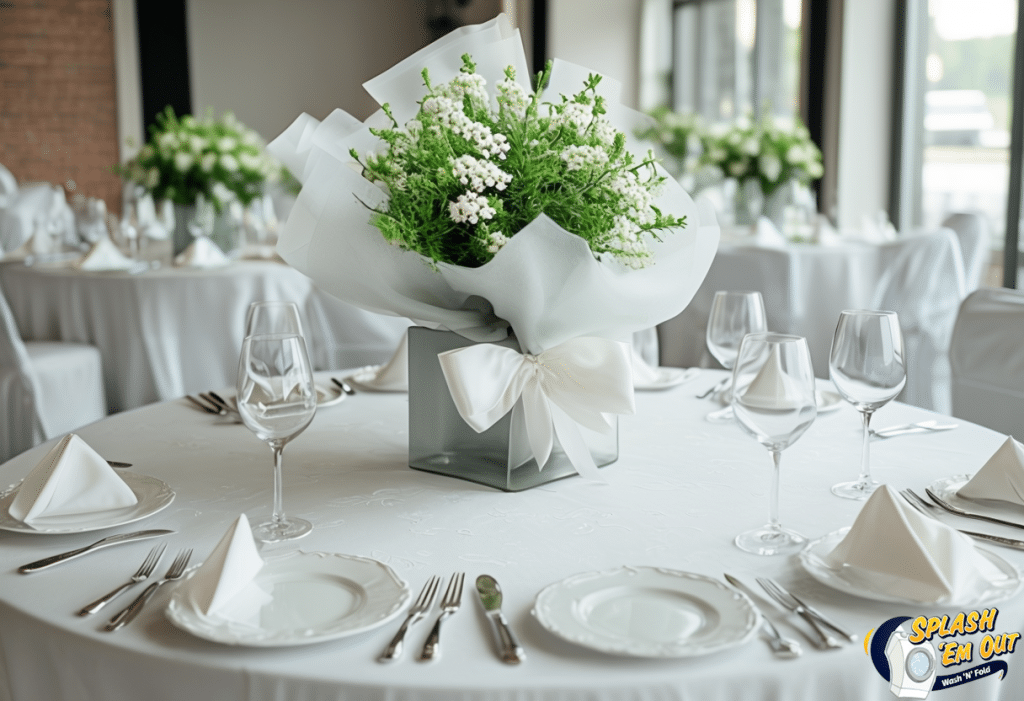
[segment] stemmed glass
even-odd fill
[[[869,456],[870,420],[875,411],[896,397],[904,387],[906,379],[903,339],[897,313],[885,311],[854,310],[841,313],[832,343],[829,366],[831,380],[843,397],[863,414],[863,442],[860,477],[855,481],[839,483],[832,487],[832,492],[841,497],[860,500],[867,498],[879,484],[871,478]]]
[[[317,400],[310,363],[302,337],[295,334],[270,334],[245,337],[240,357],[237,384],[238,409],[244,425],[272,448],[274,459],[274,487],[272,519],[253,528],[253,536],[261,542],[277,542],[301,537],[312,531],[312,524],[302,519],[285,517],[282,501],[282,470],[284,445],[302,432],[311,422],[316,412]]]
[[[728,370],[733,369],[741,342],[747,333],[763,332],[767,330],[765,309],[761,294],[756,291],[717,291],[713,300],[706,331],[707,347],[714,357]],[[733,418],[733,409],[731,405],[707,414],[706,420],[713,422],[731,422]],[[728,387],[722,392],[729,392]]]
[[[303,329],[297,305],[293,302],[281,301],[263,301],[251,303],[247,312],[245,327],[245,336],[264,334],[278,334],[282,333],[303,336]]]
[[[737,421],[742,428],[768,449],[774,463],[769,506],[770,523],[762,527],[736,536],[735,543],[741,550],[761,555],[787,554],[799,550],[806,541],[805,537],[780,525],[778,514],[778,498],[781,452],[797,440],[813,422],[817,414],[814,373],[806,340],[802,337],[762,332],[744,336],[734,367],[732,405]]]

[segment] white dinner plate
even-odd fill
[[[173,501],[175,494],[166,483],[152,477],[129,471],[119,471],[119,475],[137,497],[137,503],[133,506],[96,512],[36,519],[34,525],[29,525],[9,515],[10,506],[17,494],[20,484],[5,490],[0,498],[0,530],[37,534],[63,534],[85,532],[126,525],[146,518],[164,509]]]
[[[368,392],[388,392],[401,393],[409,391],[407,386],[403,387],[383,386],[377,381],[377,374],[385,366],[381,365],[370,365],[359,369],[351,374],[343,378],[356,389]]]
[[[317,394],[317,407],[321,408],[333,406],[343,401],[346,396],[342,390],[331,383],[327,384],[315,383],[315,387]]]
[[[957,492],[962,487],[971,479],[974,475],[962,474],[936,480],[928,488],[945,501],[952,505],[977,514],[993,517],[1019,524],[1024,528],[1024,506],[1005,501],[981,499],[969,499],[959,496]],[[927,499],[926,494],[920,495]]]
[[[816,390],[815,395],[818,414],[828,413],[836,410],[844,403],[841,395],[834,391],[828,390]],[[725,396],[729,393],[723,393],[719,398],[720,404],[726,405]]]
[[[649,567],[623,567],[609,571],[578,574],[545,588],[537,595],[532,613],[548,631],[572,643],[610,654],[649,658],[677,658],[704,655],[745,643],[753,637],[760,625],[760,616],[747,596],[713,579],[699,574]]]
[[[1021,584],[1020,575],[1015,567],[987,548],[977,547],[977,551],[990,561],[1004,574],[1006,578],[990,582],[965,596],[962,601],[920,601],[890,594],[886,584],[906,583],[902,579],[870,572],[849,566],[834,567],[825,560],[825,556],[835,548],[849,530],[848,526],[809,543],[799,555],[801,563],[806,571],[819,582],[833,589],[859,597],[885,602],[932,606],[955,606],[962,607],[985,606],[1008,598],[1016,593]]]
[[[651,391],[662,390],[677,386],[693,379],[702,373],[700,368],[660,367],[652,368],[656,374],[654,378],[641,382],[634,382],[634,390]]]
[[[198,637],[222,644],[252,647],[280,647],[310,644],[359,634],[385,624],[404,610],[411,596],[409,588],[387,565],[372,559],[333,553],[294,551],[279,557],[268,558],[252,582],[222,607],[209,615],[202,613],[192,599],[187,584],[198,569],[189,572],[173,590],[166,612],[168,618],[178,627]]]

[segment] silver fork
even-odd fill
[[[231,410],[229,406],[215,398],[212,393],[200,393],[199,396],[204,400],[210,403],[216,410],[219,415],[224,416],[228,414]]]
[[[941,521],[935,513],[941,508],[924,499],[909,489],[900,490],[900,495],[910,504],[923,514]],[[956,529],[960,532],[977,539],[991,542],[1008,547],[1024,550],[1024,541],[994,535],[986,533],[982,533],[966,530]]]
[[[836,649],[842,647],[841,643],[821,627],[816,619],[809,613],[805,607],[789,597],[772,580],[765,578],[756,578],[757,583],[777,602],[785,608],[795,613],[805,620],[812,627],[819,639],[820,647],[827,649]]]
[[[441,612],[427,638],[419,658],[420,661],[427,661],[435,659],[440,655],[439,639],[442,620],[457,612],[461,603],[465,573],[460,572],[452,575],[440,604]]]
[[[391,662],[398,658],[402,653],[404,637],[409,627],[423,618],[432,605],[438,590],[441,578],[435,575],[430,578],[424,586],[416,600],[409,609],[407,617],[387,647],[377,660],[381,662]]]
[[[727,376],[710,388],[702,393],[696,395],[696,398],[703,399],[725,388],[731,381],[731,376]]]
[[[166,545],[162,543],[151,550],[141,565],[129,581],[84,607],[78,613],[81,617],[98,612],[110,602],[135,584],[149,578],[164,553]]]
[[[213,414],[218,414],[222,413],[218,409],[208,405],[207,403],[191,395],[185,395],[185,398],[191,402],[202,411]]]
[[[192,549],[180,551],[163,578],[149,585],[138,598],[127,607],[113,617],[105,627],[106,631],[110,632],[115,631],[130,623],[154,594],[159,587],[168,582],[179,579],[184,573],[192,554]]]
[[[1020,529],[1024,527],[1019,523],[1014,522],[980,514],[972,513],[948,503],[938,496],[929,488],[925,488],[926,493],[938,506],[947,511],[962,516],[1013,527]]]

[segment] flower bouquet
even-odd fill
[[[669,170],[675,177],[685,183],[693,180],[700,163],[700,159],[703,149],[702,137],[706,128],[700,116],[691,112],[675,112],[666,107],[659,107],[651,111],[650,115],[654,120],[654,124],[638,132],[636,137],[654,142],[668,156]],[[692,186],[687,189],[692,191]]]
[[[231,203],[236,201],[245,206],[262,195],[266,184],[276,182],[282,173],[280,163],[266,152],[261,137],[228,112],[216,121],[211,114],[200,120],[188,114],[178,118],[170,106],[156,118],[156,124],[150,126],[150,141],[140,149],[136,156],[117,168],[117,172],[124,178],[141,186],[157,201],[166,200],[178,206],[177,229],[185,233],[194,222],[209,235],[214,227],[214,214],[222,214]],[[176,237],[175,253],[181,252],[181,234]]]
[[[633,412],[628,336],[677,315],[688,303],[704,278],[716,251],[720,232],[710,205],[697,206],[632,136],[646,118],[618,104],[615,83],[560,60],[541,73],[537,91],[530,85],[519,35],[501,14],[489,23],[452,32],[363,86],[384,107],[363,123],[338,109],[322,122],[303,114],[268,147],[303,185],[278,242],[279,255],[337,297],[370,310],[409,317],[425,328],[410,329],[410,463],[413,467],[472,479],[509,490],[576,473],[596,475],[596,464],[616,459],[613,414]]]

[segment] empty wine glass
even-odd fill
[[[747,335],[740,346],[733,374],[732,406],[739,425],[769,450],[773,463],[773,471],[769,507],[770,520],[766,526],[739,534],[734,543],[742,550],[761,555],[789,554],[800,549],[806,541],[805,537],[780,525],[778,514],[778,499],[781,452],[796,441],[809,427],[817,415],[814,375],[807,342],[803,337],[761,332]]]
[[[307,427],[315,415],[317,402],[310,363],[302,337],[295,334],[270,334],[245,337],[240,358],[237,385],[238,410],[244,425],[272,448],[274,460],[274,489],[272,518],[253,528],[253,536],[261,542],[275,542],[297,538],[307,534],[312,530],[312,524],[302,519],[285,517],[282,501],[282,470],[284,446]]]
[[[762,295],[756,291],[717,291],[713,300],[706,331],[707,348],[726,370],[732,370],[734,365],[741,342],[746,334],[767,331],[766,317]],[[731,405],[707,414],[706,420],[713,422],[731,422],[733,418],[733,409]],[[727,386],[722,391],[727,398],[729,390]]]
[[[245,336],[268,334],[293,334],[304,336],[301,319],[297,305],[293,302],[283,301],[262,301],[251,303],[248,309],[245,324]]]
[[[853,310],[841,313],[832,344],[829,363],[831,380],[841,395],[861,412],[863,421],[863,441],[860,476],[856,481],[839,483],[832,487],[832,492],[838,496],[851,499],[866,499],[879,484],[871,478],[869,455],[870,421],[874,412],[897,396],[904,387],[906,380],[903,339],[897,313],[885,311]]]

